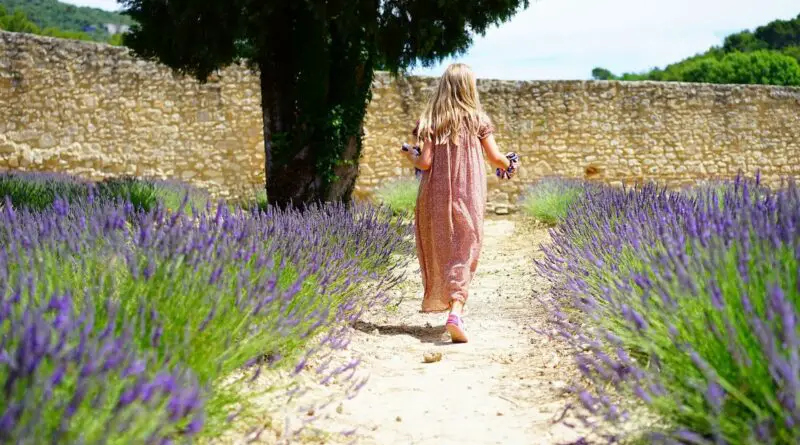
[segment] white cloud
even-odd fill
[[[508,79],[587,79],[593,67],[601,66],[616,72],[642,71],[677,61],[721,43],[724,36],[730,33],[759,26],[779,18],[786,19],[796,17],[800,12],[797,0],[670,0],[666,2],[635,0],[531,0],[531,6],[508,22],[488,31],[484,37],[477,37],[472,48],[460,61],[470,64],[480,77]],[[120,7],[116,0],[69,0],[68,3],[114,10]],[[443,70],[443,64],[429,69],[416,69],[414,73],[437,75]]]

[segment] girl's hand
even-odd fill
[[[506,156],[509,162],[509,166],[505,169],[498,168],[496,171],[496,175],[501,179],[512,179],[514,175],[519,167],[520,163],[519,156],[514,152],[509,152]]]
[[[407,143],[403,143],[402,147],[401,148],[402,152],[408,156],[409,158],[413,156],[416,157],[420,156],[421,152],[420,148],[417,146],[411,146]]]
[[[420,175],[422,171],[416,167],[416,160],[421,156],[421,149],[417,146],[413,146],[413,147],[406,143],[403,143],[401,150],[410,162],[415,165],[415,175],[418,176]]]

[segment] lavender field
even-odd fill
[[[47,443],[180,443],[221,434],[237,416],[247,415],[247,393],[238,389],[265,369],[284,368],[300,372],[311,356],[322,356],[346,345],[342,324],[354,322],[365,309],[386,304],[386,292],[400,280],[399,268],[411,258],[410,229],[386,211],[365,205],[348,207],[336,204],[284,211],[209,202],[202,193],[176,185],[124,180],[91,185],[66,176],[5,174],[0,179],[0,192],[4,197],[0,215],[0,443],[38,444]],[[348,378],[357,362],[334,369],[321,370],[320,378]]]
[[[546,182],[529,204],[545,208],[553,194],[566,197],[545,256],[535,267],[553,283],[556,296],[550,309],[560,335],[572,346],[581,377],[572,389],[580,407],[579,419],[610,441],[632,440],[647,443],[696,444],[800,444],[800,256],[800,190],[792,183],[778,190],[767,190],[755,180],[737,180],[674,193],[652,185],[624,190],[560,180]],[[640,422],[643,417],[657,420],[639,423],[636,434],[624,437],[610,432],[622,421]]]
[[[365,382],[355,374],[359,361],[330,365],[354,332],[376,378],[374,395],[355,399],[335,429],[388,417],[397,426],[404,406],[389,404],[376,411],[391,391],[411,402],[437,373],[414,362],[441,333],[420,318],[389,308],[389,296],[402,281],[414,254],[411,230],[401,208],[332,204],[280,211],[258,202],[211,202],[205,193],[180,184],[122,179],[95,184],[58,174],[0,174],[0,377],[0,443],[182,443],[213,440],[271,407],[250,403],[258,377],[276,371],[298,375],[313,367],[320,382],[336,381],[354,395]],[[491,382],[479,385],[500,344],[508,343],[510,353],[533,357],[510,369],[516,382],[531,381],[529,393],[500,386],[507,396],[543,397],[552,409],[556,394],[542,385],[554,377],[575,371],[567,417],[586,438],[574,443],[789,444],[800,443],[800,342],[797,319],[800,294],[800,190],[792,183],[773,191],[753,180],[741,179],[672,192],[652,184],[625,190],[565,179],[547,179],[531,191],[521,208],[552,229],[522,239],[537,243],[518,252],[491,245],[476,292],[479,341],[462,356],[450,349],[438,369],[459,373],[451,382],[470,381],[473,391],[486,391],[486,399],[475,405],[492,407],[480,418],[518,438],[531,420],[522,413],[503,417],[495,411],[508,409]],[[504,319],[533,305],[551,321],[533,327],[569,345],[573,361],[549,370],[549,355],[564,348],[542,338],[519,339]],[[537,274],[516,287],[553,295],[516,306],[496,276],[522,275],[526,267]],[[410,422],[401,429],[377,429],[379,437],[425,436],[431,427]],[[492,221],[490,234],[499,241],[514,223]],[[538,423],[550,436],[543,443],[563,443],[569,435]],[[534,414],[540,401],[514,401]],[[490,310],[504,294],[508,301],[501,312]],[[418,301],[409,297],[404,312],[414,312]],[[286,396],[300,389],[264,387],[263,391],[286,391]],[[426,416],[444,416],[448,410],[432,410]],[[396,392],[401,377],[406,392]],[[535,283],[550,282],[549,291]]]

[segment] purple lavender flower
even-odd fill
[[[92,436],[82,430],[88,410],[100,418],[118,421],[130,435],[145,420],[154,428],[143,441],[130,438],[129,443],[195,434],[205,423],[204,403],[215,397],[213,383],[248,364],[263,362],[263,355],[270,350],[270,366],[290,366],[287,359],[298,355],[277,353],[299,348],[299,356],[325,355],[348,344],[348,331],[337,327],[355,321],[367,308],[386,303],[386,291],[397,284],[414,245],[407,242],[412,228],[388,212],[365,205],[326,204],[297,209],[265,208],[248,212],[222,205],[188,211],[186,198],[168,213],[162,204],[149,209],[132,202],[92,192],[92,200],[62,200],[35,210],[5,206],[0,217],[0,319],[14,321],[12,325],[0,324],[0,361],[15,367],[0,383],[0,390],[21,397],[39,389],[53,398],[41,410],[70,409],[70,416],[52,434]],[[321,379],[336,373],[348,375],[357,363],[321,371]],[[0,415],[19,416],[8,408],[21,399],[8,398],[0,402]],[[32,440],[23,434],[38,427],[31,422],[13,437]],[[154,420],[131,414],[154,416],[163,411],[167,414]],[[33,405],[21,402],[23,418]],[[257,376],[261,366],[247,370]]]
[[[800,391],[800,341],[798,327],[800,293],[800,190],[792,183],[778,191],[767,190],[757,182],[738,178],[732,183],[691,194],[670,192],[651,184],[625,190],[597,187],[552,230],[553,244],[545,248],[546,259],[537,263],[537,269],[555,284],[552,314],[568,313],[580,323],[569,323],[555,317],[562,337],[576,347],[601,342],[576,356],[582,375],[600,387],[609,386],[647,402],[651,409],[673,423],[657,433],[668,442],[747,444],[757,436],[759,443],[787,444],[800,442],[800,419],[797,396]],[[609,349],[624,352],[614,355],[606,353]]]

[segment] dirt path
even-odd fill
[[[546,230],[532,230],[519,219],[490,219],[485,223],[485,242],[477,275],[473,283],[465,319],[471,343],[459,345],[450,344],[443,327],[444,314],[420,314],[421,283],[416,262],[410,267],[407,281],[396,291],[402,300],[395,310],[382,310],[366,315],[353,331],[351,344],[339,357],[344,364],[354,356],[362,358],[357,375],[370,379],[354,398],[341,401],[346,383],[318,384],[313,372],[305,373],[309,391],[287,403],[282,391],[270,392],[256,404],[281,409],[259,422],[263,429],[254,440],[253,435],[233,432],[214,444],[268,443],[298,442],[308,444],[421,445],[481,445],[488,444],[551,445],[572,443],[581,438],[577,431],[553,420],[560,417],[568,401],[563,391],[576,373],[573,363],[561,344],[535,332],[548,329],[546,310],[536,296],[547,298],[548,284],[534,273],[532,259],[540,254],[539,247],[549,239]],[[281,381],[281,375],[269,374],[252,387],[263,389],[270,381]],[[422,358],[429,352],[441,352],[441,361],[426,364]],[[287,433],[310,420],[313,427],[303,429],[299,437]],[[512,233],[517,243],[509,247],[502,244]],[[327,400],[337,400],[323,408],[318,404]],[[344,431],[355,431],[347,435],[340,435]]]
[[[562,412],[566,402],[562,392],[573,371],[571,361],[559,348],[532,329],[546,327],[545,311],[533,296],[547,292],[546,283],[533,273],[532,259],[538,252],[538,246],[547,239],[547,231],[526,229],[519,220],[487,220],[485,227],[485,242],[481,264],[471,292],[466,320],[471,342],[465,345],[454,345],[448,342],[442,325],[445,315],[418,314],[421,284],[415,265],[407,283],[400,289],[404,299],[395,311],[368,315],[357,327],[349,350],[363,358],[360,372],[369,374],[369,382],[356,397],[328,410],[313,426],[328,431],[357,430],[349,439],[361,444],[402,445],[555,444],[569,443],[579,438],[576,432],[563,425],[551,422]],[[442,352],[442,361],[427,364],[422,360],[425,352]],[[502,243],[511,233],[517,233],[516,247],[504,247]],[[342,441],[329,436],[317,442],[334,443]]]

